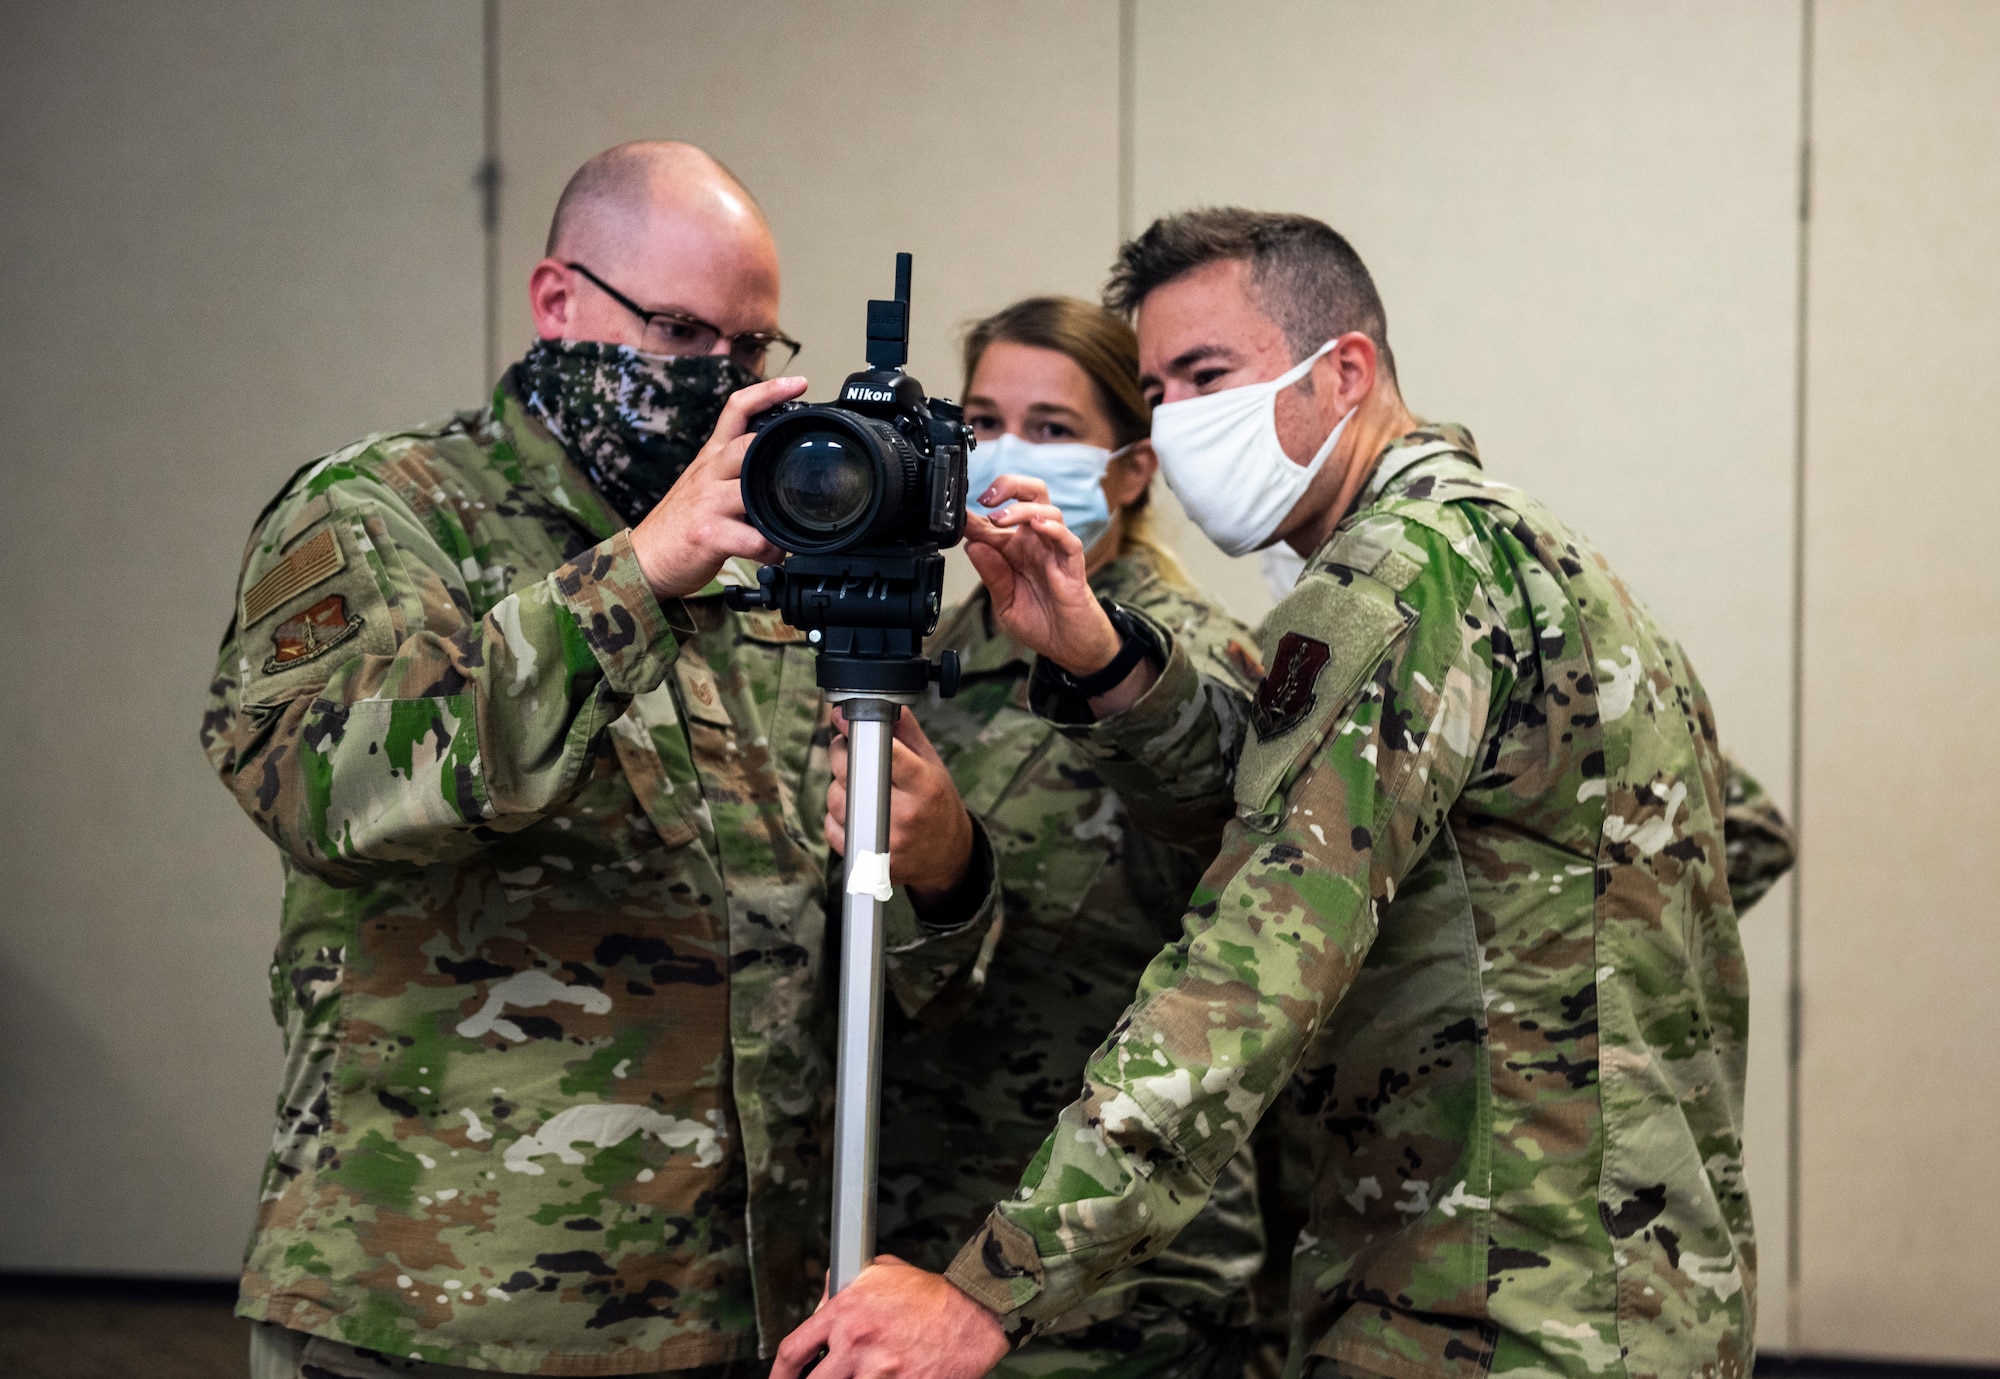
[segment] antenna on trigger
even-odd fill
[[[867,309],[867,360],[871,367],[900,370],[907,363],[911,290],[912,254],[897,253],[894,301],[870,300]]]

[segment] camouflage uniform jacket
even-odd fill
[[[993,628],[989,598],[982,591],[947,615],[931,646],[959,651],[963,679],[956,698],[925,702],[918,715],[994,846],[1004,920],[978,990],[950,1023],[890,1015],[884,1041],[880,1248],[928,1268],[942,1269],[983,1220],[994,1199],[1012,1194],[1056,1114],[1082,1087],[1085,1063],[1128,1005],[1140,972],[1180,931],[1185,899],[1215,854],[1216,838],[1194,851],[1169,845],[1132,826],[1123,806],[1073,744],[1030,710],[1028,694],[1032,655]],[[1215,1327],[1248,1322],[1248,1282],[1263,1260],[1254,1166],[1246,1152],[1226,1165],[1208,1205],[1168,1251],[1126,1274],[1051,1331],[1068,1334],[1143,1300]],[[1160,579],[1142,550],[1106,564],[1092,577],[1092,588],[1165,626],[1202,675],[1249,707],[1252,634],[1227,614]]]
[[[487,411],[361,442],[302,469],[258,521],[202,735],[221,778],[282,853],[286,892],[271,995],[286,1041],[286,1081],[243,1281],[242,1314],[390,1355],[519,1373],[594,1374],[691,1367],[769,1351],[816,1303],[823,1269],[830,1032],[824,913],[830,861],[820,826],[829,779],[828,723],[807,644],[775,617],[726,611],[717,586],[662,607],[642,577],[629,537],[552,435],[522,410],[510,380]],[[918,929],[905,901],[891,911],[898,995],[918,1005],[976,953],[998,895],[969,922],[943,936]]]
[[[1726,756],[1724,831],[1731,898],[1740,918],[1793,868],[1796,858],[1795,838],[1789,824],[1757,780]]]
[[[1740,1147],[1748,984],[1724,867],[1722,763],[1709,707],[1685,655],[1589,546],[1524,494],[1485,478],[1464,430],[1427,426],[1388,447],[1359,499],[1264,626],[1265,678],[1233,781],[1238,818],[1187,912],[1187,938],[1147,969],[1133,1010],[1089,1066],[1086,1095],[1066,1109],[1014,1201],[1001,1203],[952,1267],[952,1279],[1028,1331],[1173,1237],[1265,1110],[1285,1092],[1310,1133],[1314,1198],[1293,1265],[1292,1369],[1325,1356],[1346,1372],[1396,1376],[1749,1374],[1756,1260]],[[1171,667],[1137,707],[1082,732],[1102,773],[1129,794],[1219,750],[1186,676]]]

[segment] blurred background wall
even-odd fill
[[[2000,1101],[1985,1038],[2000,983],[2000,914],[1980,883],[2000,814],[2000,571],[1987,516],[2000,508],[1992,416],[2000,391],[2000,7],[1983,0],[1677,0],[1664,4],[1121,0],[847,0],[846,4],[349,0],[340,6],[70,2],[0,6],[0,399],[10,424],[0,531],[0,1270],[229,1275],[249,1224],[279,1055],[263,992],[278,892],[276,859],[210,776],[194,736],[243,541],[259,508],[297,465],[352,437],[475,404],[530,337],[524,287],[558,190],[581,159],[628,137],[690,138],[729,162],[765,203],[785,260],[784,319],[820,397],[859,360],[860,303],[885,291],[894,250],[917,254],[914,373],[955,394],[957,328],[1027,292],[1096,293],[1121,234],[1172,208],[1225,201],[1315,213],[1349,234],[1380,280],[1406,395],[1421,414],[1471,425],[1490,471],[1530,488],[1589,533],[1687,644],[1714,697],[1726,742],[1802,824],[1803,868],[1745,920],[1755,1002],[1749,1132],[1766,1349],[2000,1362],[2000,1327],[1984,1283],[2000,1262]],[[1255,563],[1219,556],[1161,494],[1187,564],[1246,619],[1270,604]]]

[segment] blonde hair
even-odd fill
[[[974,323],[967,331],[963,345],[964,389],[969,392],[980,361],[990,345],[1005,342],[1053,350],[1073,360],[1089,378],[1112,429],[1116,450],[1150,435],[1150,409],[1139,386],[1137,337],[1128,322],[1098,305],[1067,296],[1042,296],[1025,299]],[[1148,556],[1165,582],[1191,589],[1187,575],[1157,535],[1152,518],[1150,484],[1117,512],[1118,544],[1114,559],[1138,552]]]

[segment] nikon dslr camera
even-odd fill
[[[745,456],[740,482],[748,522],[788,556],[782,564],[760,569],[758,589],[730,589],[732,607],[770,609],[807,633],[819,651],[818,684],[836,694],[913,699],[935,678],[946,696],[956,688],[957,658],[949,652],[935,668],[922,657],[922,640],[936,629],[942,605],[944,550],[961,540],[966,518],[967,451],[974,444],[957,403],[926,396],[919,382],[902,371],[907,359],[911,255],[898,254],[895,300],[868,302],[866,370],[849,375],[832,404],[787,403],[751,419],[754,440]]]

